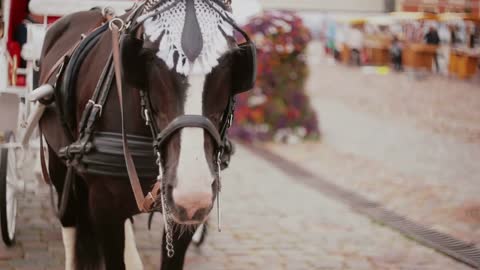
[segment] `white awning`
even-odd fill
[[[371,16],[367,17],[367,22],[374,25],[382,25],[386,26],[395,24],[398,20],[393,16],[387,15],[379,15],[377,16]]]
[[[31,0],[29,6],[31,12],[35,14],[41,15],[56,16],[63,16],[75,12],[88,10],[94,7],[98,7],[102,8],[107,7],[111,7],[115,10],[117,14],[123,14],[125,10],[133,6],[135,1],[131,0],[84,0],[80,1],[76,0]]]

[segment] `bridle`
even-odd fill
[[[169,210],[165,200],[166,183],[163,181],[161,148],[172,135],[184,128],[199,128],[204,130],[213,138],[214,146],[215,177],[217,182],[217,188],[216,192],[219,230],[220,230],[220,194],[221,188],[220,173],[222,169],[222,160],[230,160],[223,157],[230,154],[226,151],[228,144],[227,133],[233,121],[235,106],[235,94],[249,90],[253,87],[256,75],[256,51],[255,46],[246,33],[236,25],[232,19],[217,11],[222,17],[226,21],[244,36],[246,42],[239,45],[233,52],[232,65],[242,69],[250,70],[232,70],[232,92],[229,96],[228,104],[221,118],[219,128],[214,125],[210,119],[202,115],[182,115],[177,117],[161,130],[157,127],[151,107],[151,102],[148,94],[145,89],[140,89],[142,116],[150,130],[154,139],[153,147],[157,157],[157,164],[159,168],[159,172],[156,183],[150,192],[145,196],[143,192],[133,159],[129,149],[126,137],[123,97],[122,54],[125,46],[133,43],[140,47],[143,41],[138,38],[137,32],[143,21],[153,16],[158,16],[162,15],[162,10],[148,13],[138,23],[137,19],[142,13],[142,8],[146,3],[134,7],[132,12],[126,20],[116,17],[109,20],[109,26],[112,33],[112,49],[113,65],[115,72],[115,78],[120,106],[122,127],[122,140],[125,160],[128,174],[137,205],[140,212],[150,212],[159,210],[157,204],[159,195],[166,228],[167,252],[169,257],[174,257],[171,220],[167,217]],[[204,0],[210,7],[216,10],[210,2],[221,3],[221,7],[226,7],[224,3],[218,0]],[[148,7],[151,11],[164,1],[159,1],[156,5]],[[192,0],[173,0],[173,3],[184,1],[194,1]],[[229,165],[223,164],[223,168]]]

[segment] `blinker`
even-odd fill
[[[143,79],[146,72],[142,57],[141,58],[140,53],[143,47],[144,41],[135,37],[133,32],[123,35],[120,46],[120,53],[123,70],[123,77],[127,83],[138,88],[142,89],[146,89],[146,81]]]
[[[240,44],[237,49],[233,52],[232,79],[232,87],[233,95],[239,94],[251,90],[255,86],[257,71],[256,47],[253,41],[247,40],[247,42]]]

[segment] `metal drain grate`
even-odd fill
[[[293,178],[299,180],[325,194],[348,205],[353,209],[358,212],[368,216],[375,221],[386,225],[401,232],[406,236],[426,246],[434,249],[473,268],[480,269],[480,250],[475,244],[462,241],[451,236],[434,230],[417,223],[386,209],[379,204],[369,200],[358,194],[347,190],[327,181],[290,161],[266,149],[259,146],[244,145],[248,150],[262,158]]]
[[[465,215],[472,220],[479,221],[480,221],[480,207],[478,206],[474,207],[472,207],[466,210],[465,213],[466,211]]]

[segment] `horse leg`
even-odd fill
[[[75,268],[75,259],[74,252],[76,236],[76,229],[73,227],[62,227],[62,237],[64,246],[65,256],[65,269],[68,270],[74,270]]]
[[[187,231],[183,233],[178,230],[174,231],[172,236],[174,240],[173,242],[174,250],[174,254],[173,258],[169,258],[167,254],[166,243],[166,235],[164,229],[162,245],[162,249],[161,270],[183,270],[186,252],[189,246],[193,236],[194,232]]]
[[[99,237],[100,245],[102,252],[104,256],[105,270],[125,270],[126,266],[124,260],[124,223],[120,220],[114,219],[109,221],[103,220],[96,224],[96,232]]]
[[[125,269],[132,270],[142,269],[140,258],[136,250],[131,223],[128,219],[130,217],[138,212],[130,186],[128,182],[106,177],[89,178],[89,208],[91,212],[91,218],[94,229],[104,260],[105,270],[121,270]]]
[[[125,240],[124,257],[125,265],[127,270],[141,270],[143,269],[143,265],[139,254],[136,245],[135,238],[133,230],[132,223],[130,219],[125,220]]]
[[[75,264],[74,247],[75,247],[76,221],[75,207],[74,203],[71,199],[67,204],[67,208],[63,217],[61,217],[60,221],[62,225],[62,237],[64,246],[65,256],[65,270],[71,270],[75,269],[74,264]],[[56,189],[58,193],[58,197],[61,198],[63,191],[63,184],[65,179],[66,173],[66,166],[62,162],[57,156],[52,149],[49,148],[49,164],[48,164],[50,175],[51,180]]]

